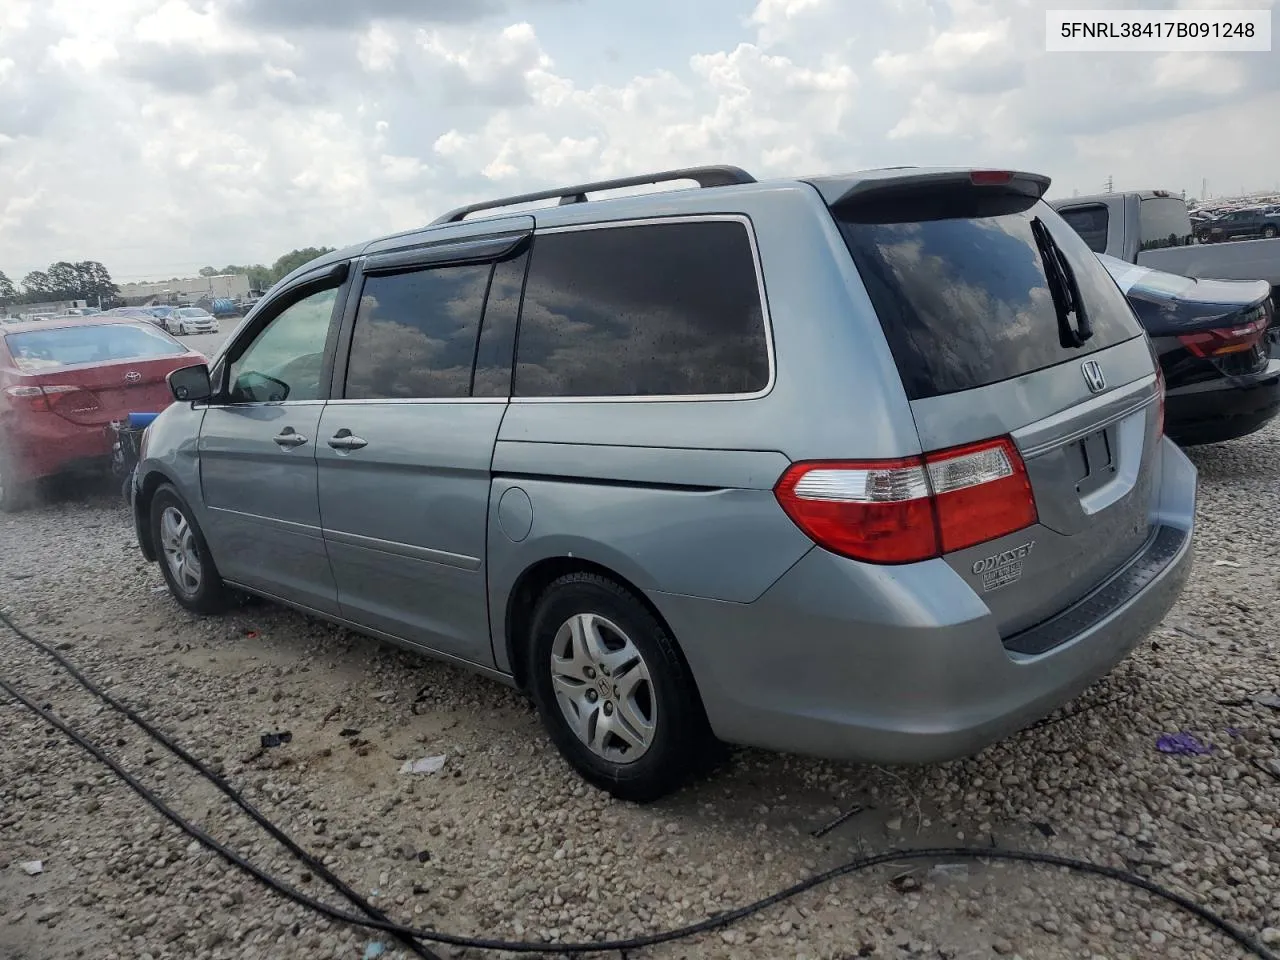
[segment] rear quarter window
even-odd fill
[[[519,324],[514,395],[529,397],[570,397],[740,395],[762,392],[770,382],[770,352],[759,280],[747,224],[735,219],[621,225],[540,234],[534,242]]]
[[[1107,208],[1101,205],[1081,206],[1058,211],[1063,220],[1076,231],[1090,249],[1097,253],[1104,253],[1107,247],[1109,224],[1109,214]]]
[[[909,398],[913,400],[978,388],[1086,356],[1142,334],[1141,328],[1118,287],[1081,237],[1042,201],[1031,206],[1025,197],[997,197],[979,200],[921,197],[914,200],[867,204],[837,214],[837,221],[875,309]],[[1062,345],[1057,314],[1031,225],[1037,216],[1046,224],[1073,270],[1094,334],[1081,348]]]

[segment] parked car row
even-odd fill
[[[109,315],[143,319],[153,323],[173,335],[188,335],[220,332],[220,320],[202,307],[185,307],[153,306],[151,307],[122,307],[107,311]]]
[[[1201,220],[1195,224],[1195,236],[1199,242],[1208,243],[1257,238],[1272,239],[1280,235],[1280,208],[1274,207],[1236,210]]]

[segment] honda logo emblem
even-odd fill
[[[1089,360],[1082,363],[1081,367],[1084,378],[1091,393],[1098,393],[1105,389],[1106,381],[1103,371],[1099,362],[1095,360]]]
[[[130,371],[125,374],[124,378],[126,382],[133,383],[139,382],[142,378],[140,373],[136,371]]]

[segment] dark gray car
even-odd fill
[[[327,254],[284,279],[252,311],[212,364],[170,378],[178,400],[148,428],[133,491],[139,541],[181,604],[201,613],[221,609],[229,587],[251,592],[485,673],[530,692],[555,743],[584,778],[625,798],[656,798],[699,767],[719,740],[846,759],[915,763],[966,755],[1050,712],[1121,660],[1173,604],[1190,567],[1196,471],[1162,433],[1162,391],[1150,347],[1122,294],[1084,243],[1042,200],[1046,177],[987,171],[900,169],[759,184],[737,168],[714,167],[572,187],[459,209],[426,228]],[[700,188],[588,202],[593,190],[667,180],[693,180]],[[560,198],[560,205],[510,214],[512,203]]]

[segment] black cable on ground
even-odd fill
[[[356,891],[335,874],[320,860],[295,841],[225,780],[203,762],[150,723],[129,706],[103,690],[83,675],[78,668],[54,648],[32,636],[16,624],[0,608],[0,621],[20,638],[56,661],[83,687],[121,713],[164,747],[206,779],[337,892],[346,898],[358,909],[374,920],[389,921],[388,916],[369,903]],[[396,935],[403,944],[424,960],[441,960],[438,956],[413,938],[403,935]]]
[[[631,951],[687,938],[720,929],[837,878],[881,865],[900,861],[952,859],[1038,863],[1114,880],[1147,892],[1178,907],[1217,930],[1261,960],[1280,960],[1278,956],[1246,931],[1193,900],[1130,871],[1046,853],[969,847],[896,850],[858,859],[819,873],[756,902],[680,928],[621,940],[580,943],[540,943],[465,937],[355,916],[302,893],[260,869],[182,817],[99,747],[51,712],[43,708],[0,678],[0,688],[68,737],[108,767],[151,806],[194,839],[275,892],[334,921],[414,938],[467,948],[520,953],[578,954]],[[14,627],[6,616],[3,622]]]

